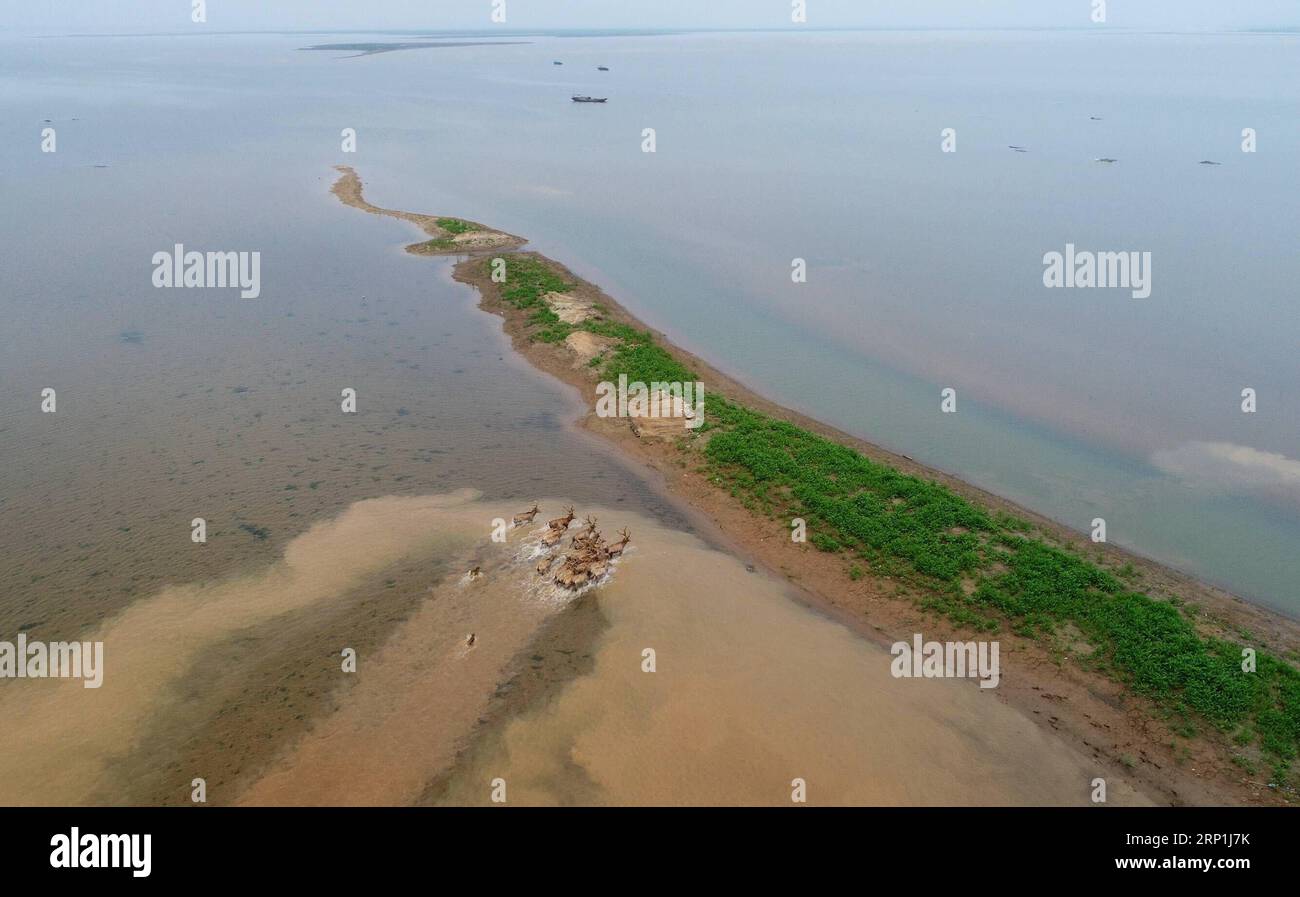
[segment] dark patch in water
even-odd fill
[[[356,51],[354,56],[345,58],[352,58],[409,49],[427,49],[524,44],[531,43],[527,41],[461,41],[457,42],[392,42],[323,44],[299,48],[299,50],[319,51],[324,50],[346,51],[347,50]]]

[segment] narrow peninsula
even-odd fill
[[[983,490],[775,404],[649,329],[606,294],[553,260],[522,248],[526,240],[469,220],[389,210],[369,204],[354,170],[341,166],[332,192],[350,207],[411,222],[430,239],[406,247],[413,254],[460,256],[453,277],[478,289],[482,309],[501,317],[514,347],[540,369],[579,389],[589,410],[579,424],[659,473],[665,488],[714,522],[739,554],[791,583],[803,598],[866,638],[886,645],[923,632],[928,640],[995,638],[1002,644],[1002,683],[988,697],[1008,703],[1110,768],[1138,783],[1153,799],[1170,804],[1293,804],[1300,800],[1294,763],[1300,742],[1300,624],[1116,546],[1103,544]],[[685,428],[680,420],[648,420],[595,414],[599,385],[627,381],[705,383],[703,423]],[[806,541],[790,538],[795,520],[806,525]]]

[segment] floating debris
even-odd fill
[[[1119,160],[1112,158],[1097,158],[1093,161],[1100,163],[1113,164]]]
[[[1029,151],[1022,147],[1013,145],[1009,145],[1008,148],[1016,152],[1021,153],[1026,153]]]
[[[1210,165],[1217,166],[1223,164],[1217,161],[1203,160],[1198,163],[1204,165]]]

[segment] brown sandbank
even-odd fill
[[[790,540],[786,530],[755,514],[682,463],[674,443],[641,433],[625,419],[599,418],[594,413],[598,373],[585,362],[601,350],[580,340],[546,343],[529,339],[529,314],[505,302],[478,259],[469,258],[456,265],[454,277],[480,290],[480,308],[500,316],[515,348],[535,365],[579,390],[589,410],[578,425],[598,434],[659,474],[665,487],[712,521],[736,553],[795,584],[803,600],[839,620],[870,641],[885,645],[922,631],[929,640],[967,640],[969,632],[918,606],[914,590],[890,578],[871,575],[851,581],[841,559]],[[1081,663],[1089,646],[1066,638],[1051,644],[1002,632],[1003,676],[995,698],[1028,717],[1044,732],[1087,754],[1102,768],[1133,783],[1156,802],[1175,804],[1265,804],[1289,802],[1287,797],[1231,760],[1236,750],[1225,734],[1209,730],[1192,739],[1181,738],[1150,702]],[[1153,597],[1180,600],[1199,608],[1198,629],[1204,635],[1224,635],[1249,629],[1263,646],[1282,656],[1295,656],[1300,646],[1300,624],[1112,544],[1095,544],[1058,523],[969,484],[771,402],[644,325],[601,290],[544,255],[524,252],[575,286],[565,297],[584,306],[599,306],[604,319],[653,333],[658,344],[699,376],[712,392],[840,443],[904,473],[938,482],[983,508],[1010,513],[1035,525],[1049,539],[1075,548],[1109,569],[1131,564],[1143,589]],[[402,218],[423,227],[432,217],[379,209],[363,199],[361,181],[351,169],[339,168],[343,174],[333,191],[343,202],[366,211]],[[505,238],[491,248],[506,252],[523,244],[521,238],[484,228]],[[447,246],[430,254],[457,255],[479,247]]]

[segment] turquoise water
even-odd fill
[[[848,32],[518,38],[523,44],[419,49],[357,57],[354,51],[300,51],[320,35],[4,39],[0,61],[0,176],[5,180],[3,373],[7,382],[38,365],[93,350],[87,330],[68,323],[70,307],[110,328],[145,329],[157,316],[148,258],[175,243],[263,252],[263,308],[334,291],[363,249],[327,240],[337,203],[326,191],[334,163],[356,166],[376,204],[469,217],[533,238],[533,245],[601,284],[645,320],[771,397],[1083,529],[1104,516],[1111,539],[1277,608],[1300,614],[1300,326],[1295,185],[1300,156],[1300,35],[1102,35],[1066,32]],[[1151,251],[1154,293],[1144,301],[1119,290],[1045,290],[1041,257],[1069,242],[1086,249]],[[37,152],[45,118],[58,130],[59,152]],[[958,414],[939,413],[940,388],[958,390]],[[1258,390],[1259,412],[1239,411],[1244,386]],[[383,35],[329,35],[329,43],[376,43]],[[358,153],[340,152],[341,129],[357,129]],[[790,282],[794,257],[808,260],[808,283]],[[1244,127],[1257,130],[1258,153],[1240,152]],[[573,93],[610,97],[604,106],[575,106]],[[942,129],[956,129],[957,153],[940,152]],[[642,129],[656,129],[657,152],[642,153]]]

